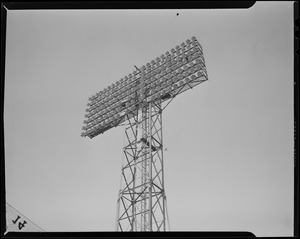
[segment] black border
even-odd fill
[[[297,23],[298,23],[299,15],[299,4],[298,2],[294,2],[294,25],[295,23],[294,32],[294,235],[295,237],[299,237],[299,164],[298,160],[297,147],[299,144],[299,140],[296,133],[297,133],[297,125],[299,121],[299,54],[297,54],[297,53],[299,49],[299,38],[296,37],[296,32],[299,26]]]
[[[3,6],[2,2],[1,5],[1,82],[0,80],[1,86],[1,90],[0,94],[1,100],[1,112],[3,116],[4,114],[4,90],[5,68],[5,54],[4,54],[6,50],[6,29],[7,11]],[[5,211],[6,191],[5,190],[5,176],[4,147],[4,125],[3,118],[2,116],[1,133],[1,164],[0,168],[1,172],[0,171],[1,177],[0,181],[1,183],[1,197],[0,201],[1,207],[1,238],[4,233],[5,229],[6,222]]]
[[[256,1],[164,1],[88,1],[82,2],[64,1],[62,2],[1,2],[1,95],[1,107],[3,116],[4,100],[5,59],[6,43],[6,30],[7,10],[45,10],[92,9],[234,9],[249,8],[253,6]],[[255,237],[254,233],[248,232],[217,231],[213,232],[172,232],[150,233],[136,232],[132,233],[124,232],[121,233],[117,232],[43,232],[39,233],[31,232],[9,232],[4,236],[6,223],[5,212],[5,173],[4,150],[4,125],[2,116],[1,139],[1,174],[1,237],[13,238],[32,237],[38,238],[51,237],[69,237],[73,238],[100,237],[126,237],[130,238],[135,237],[143,238],[148,237],[164,237],[187,238],[195,237],[208,238],[215,238],[226,237],[230,238],[251,237]],[[297,130],[297,125],[299,117],[299,97],[298,93],[299,87],[299,57],[297,53],[299,46],[299,40],[295,36],[294,41],[294,236],[299,237],[299,168],[297,150],[298,143]],[[298,18],[299,8],[297,0],[294,4],[294,18],[295,26]],[[295,35],[298,28],[294,27]]]
[[[10,238],[30,237],[31,238],[52,237],[57,237],[88,238],[95,238],[99,237],[104,238],[120,238],[118,237],[127,238],[147,238],[151,237],[160,238],[199,238],[197,237],[204,238],[252,238],[256,236],[252,233],[248,232],[235,232],[229,231],[209,232],[203,231],[205,232],[184,232],[178,231],[180,232],[40,232],[42,233],[34,232],[27,232],[29,233],[23,232],[11,232],[7,233],[5,237]]]
[[[40,9],[38,10],[47,9],[64,9],[62,10],[71,9],[200,9],[217,9],[248,8],[254,5],[255,1],[171,1],[173,2],[167,1],[80,1],[76,2],[72,1],[57,1],[52,2],[48,1],[49,2],[3,2],[7,9],[12,10],[19,10]]]

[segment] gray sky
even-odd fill
[[[252,8],[245,10],[77,10],[70,11],[8,10],[7,19],[6,66],[4,119],[5,135],[6,198],[9,203],[46,231],[113,231],[116,218],[117,196],[120,184],[124,127],[115,128],[93,139],[80,137],[88,97],[110,85],[139,67],[154,59],[192,36],[196,36],[203,48],[209,80],[177,97],[166,109],[163,115],[164,145],[169,150],[164,152],[165,168],[165,184],[171,231],[212,231],[239,230],[252,232],[257,236],[291,236],[293,232],[293,32],[293,2],[257,2]]]

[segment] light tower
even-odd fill
[[[166,195],[164,185],[163,145],[162,122],[162,112],[176,96],[192,88],[208,79],[203,54],[202,48],[196,38],[192,37],[159,57],[134,71],[120,80],[89,98],[88,106],[85,123],[81,136],[92,138],[116,126],[126,124],[125,134],[126,142],[123,149],[125,161],[121,168],[122,182],[117,201],[118,205],[116,225],[116,231],[165,231],[167,226]]]

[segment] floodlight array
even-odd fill
[[[139,68],[103,90],[90,97],[87,106],[85,117],[82,136],[87,136],[92,138],[104,132],[113,127],[117,126],[121,123],[137,114],[138,108],[146,105],[150,102],[154,102],[159,100],[164,101],[174,97],[179,94],[207,80],[208,78],[206,70],[202,47],[194,36],[164,54]]]

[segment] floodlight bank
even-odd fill
[[[145,65],[144,65],[101,91],[90,97],[87,106],[85,118],[81,136],[92,138],[103,133],[111,128],[119,125],[136,114],[138,108],[141,104],[145,105],[160,100],[165,101],[178,95],[187,90],[192,88],[208,79],[202,47],[194,36],[192,38],[185,41]]]

